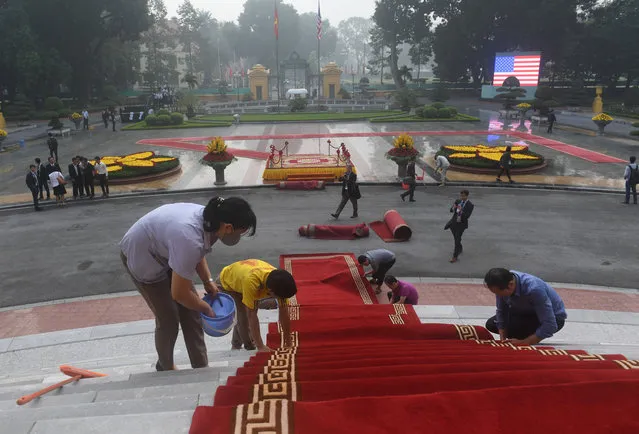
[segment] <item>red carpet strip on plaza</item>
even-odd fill
[[[389,210],[385,212],[382,221],[376,221],[369,223],[370,227],[374,230],[381,239],[386,242],[401,242],[408,241],[412,235],[412,231],[400,214],[395,210]]]
[[[362,292],[361,271],[350,254],[327,254],[282,256],[281,265],[293,272],[299,287],[298,298],[288,307],[292,325],[293,347],[254,355],[216,393],[214,407],[202,406],[195,410],[190,433],[198,434],[265,432],[282,434],[369,433],[392,433],[399,432],[499,434],[553,432],[580,434],[587,432],[639,433],[637,390],[639,386],[639,361],[626,360],[622,355],[599,356],[576,350],[567,351],[550,347],[518,347],[495,341],[485,328],[469,325],[421,324],[412,306],[367,304],[371,287]],[[278,324],[269,324],[267,344],[275,349],[282,342]]]
[[[363,272],[352,253],[321,253],[319,254],[283,255],[280,259],[280,267],[292,273],[298,285],[298,293],[296,297],[297,304],[302,305],[322,304],[327,305],[348,305],[377,304],[377,300],[368,281],[362,278]]]
[[[543,137],[525,133],[518,132],[515,134],[511,134],[523,139],[544,147],[594,163],[624,163],[624,160],[595,151],[590,150]]]
[[[282,181],[275,184],[277,189],[282,190],[323,190],[326,184],[324,181],[311,180],[307,181]]]
[[[309,225],[300,226],[298,230],[300,236],[312,239],[333,240],[351,240],[368,237],[370,232],[369,228],[366,224],[352,225],[325,225],[307,224]]]

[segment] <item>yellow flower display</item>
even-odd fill
[[[440,152],[454,164],[461,166],[483,168],[496,167],[506,151],[507,146],[488,146],[481,144],[475,145],[443,145]],[[510,155],[513,160],[522,162],[523,167],[530,167],[544,162],[543,157],[530,151],[526,144],[510,145],[511,150]]]
[[[82,119],[82,115],[80,113],[76,112],[75,112],[70,116],[73,121],[78,121]]]
[[[149,160],[155,163],[160,163],[170,161],[172,161],[176,159],[173,157],[161,157],[157,158],[153,158]]]
[[[7,132],[3,129],[0,129],[0,137],[5,137],[7,136]]]
[[[473,158],[477,157],[475,153],[465,153],[457,152],[448,156],[448,158],[453,159],[458,159]]]
[[[526,103],[520,103],[515,107],[521,110],[527,110],[531,108],[532,106],[530,104]]]
[[[115,172],[123,170],[123,167],[118,165],[113,165],[115,166],[107,166],[107,169],[109,173]]]
[[[414,139],[409,135],[404,133],[399,136],[394,140],[393,145],[395,148],[400,149],[413,149],[414,147]]]
[[[500,161],[501,157],[504,153],[490,152],[479,152],[479,157],[494,161]]]
[[[614,120],[611,116],[605,113],[600,113],[592,118],[593,121],[597,121],[610,122]]]
[[[150,151],[146,151],[144,152],[136,153],[127,155],[118,159],[119,163],[125,160],[127,161],[136,160],[144,160],[150,158],[154,156],[154,152]],[[107,159],[113,159],[110,157],[103,157]]]
[[[444,146],[445,149],[452,151],[466,153],[474,153],[478,152],[485,153],[489,153],[493,152],[498,153],[502,153],[506,151],[506,146],[490,147],[481,144],[473,146],[461,145],[452,145]],[[511,152],[519,152],[526,151],[529,147],[520,145],[518,146],[511,146]]]
[[[153,161],[149,160],[125,160],[121,162],[122,165],[128,167],[152,167],[156,164]]]
[[[214,154],[221,154],[226,152],[227,148],[227,146],[225,142],[220,136],[216,137],[208,144],[207,149],[209,153]]]

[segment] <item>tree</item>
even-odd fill
[[[351,17],[340,22],[338,26],[338,38],[342,43],[350,59],[351,54],[355,59],[358,72],[363,70],[367,63],[367,59],[370,51],[369,41],[369,37],[372,24],[370,19],[359,17]]]
[[[398,72],[401,80],[404,86],[409,80],[412,80],[412,72],[411,74],[412,69],[405,65],[403,65],[399,70]]]
[[[190,0],[185,0],[178,9],[179,39],[187,53],[187,57],[186,62],[189,74],[193,74],[196,70],[193,55],[196,49],[196,40],[201,24],[201,16],[200,14],[193,5]]]
[[[417,72],[416,79],[419,80],[420,76],[421,66],[427,63],[432,55],[432,39],[429,37],[425,37],[420,40],[411,42],[411,46],[409,50],[409,54],[411,61],[417,68]]]
[[[380,82],[383,86],[384,72],[384,67],[387,63],[387,57],[381,29],[375,26],[370,29],[370,46],[372,51],[368,63],[368,69],[371,74],[375,74],[379,73],[380,77]]]
[[[186,83],[188,86],[190,90],[193,90],[197,85],[198,87],[198,82],[197,77],[193,74],[188,72],[182,80],[182,82]]]
[[[148,31],[144,33],[141,38],[141,52],[146,58],[146,63],[144,71],[142,71],[144,82],[148,84],[153,90],[157,89],[172,82],[171,78],[170,57],[169,49],[175,48],[175,40],[176,36],[171,29],[167,17],[167,11],[163,0],[150,0],[149,2],[151,25]]]

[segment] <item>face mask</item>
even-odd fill
[[[220,239],[220,241],[224,244],[228,246],[233,246],[239,243],[240,239],[242,235],[238,232],[234,232],[232,233],[223,235]]]

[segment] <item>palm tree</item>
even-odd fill
[[[406,84],[408,80],[412,80],[412,74],[411,71],[413,70],[405,65],[400,68],[399,68],[398,72],[403,83],[404,84]]]
[[[198,81],[196,76],[195,75],[191,73],[187,73],[183,79],[182,80],[183,83],[187,83],[188,86],[190,90],[192,90],[198,85]]]

